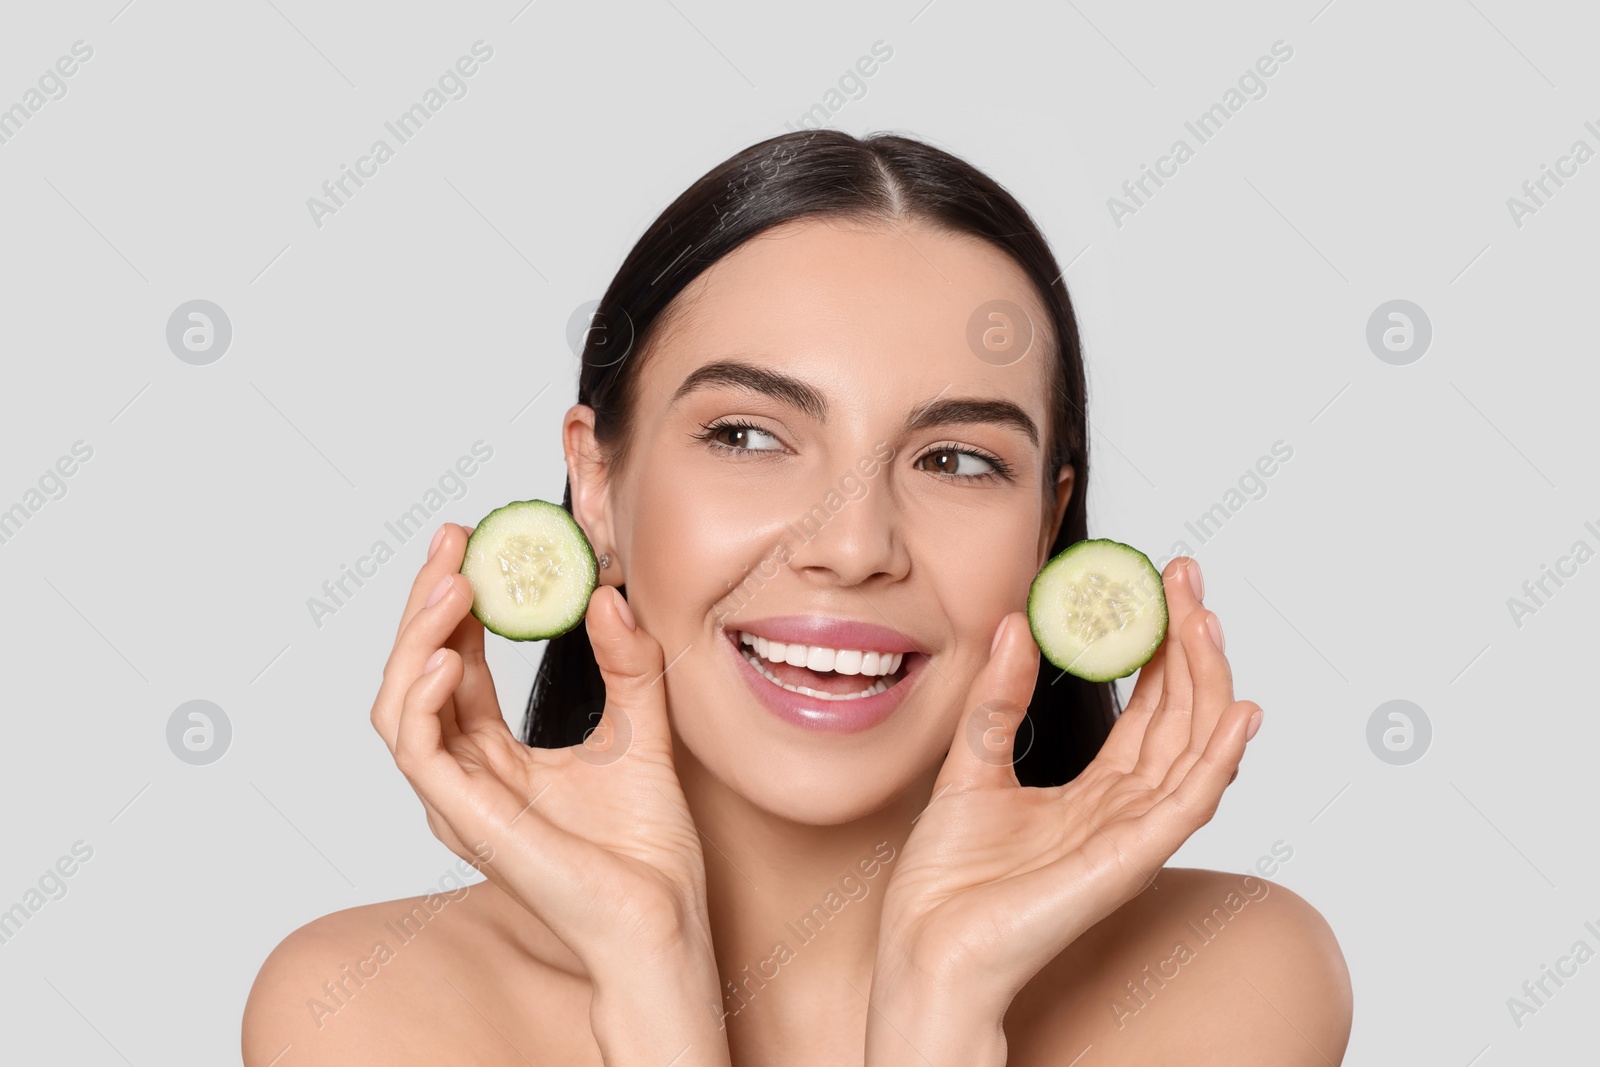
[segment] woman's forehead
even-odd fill
[[[924,388],[929,383],[995,392],[1018,399],[1033,396],[1041,411],[1051,352],[1049,321],[1027,275],[1006,254],[981,239],[940,230],[913,220],[871,223],[805,219],[779,226],[745,243],[698,276],[676,299],[646,373],[654,372],[655,386],[668,394],[700,365],[727,357],[782,366],[793,374],[811,377],[819,387],[894,392],[893,383]],[[1014,330],[1032,337],[1031,346],[1013,362],[994,358],[977,334],[993,339],[996,330]],[[996,319],[993,307],[1015,309]]]

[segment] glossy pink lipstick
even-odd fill
[[[863,731],[884,722],[904,700],[927,662],[927,654],[916,642],[900,632],[874,624],[815,615],[796,615],[754,620],[724,630],[727,643],[737,663],[737,668],[755,697],[779,719],[810,730],[844,733]],[[772,681],[747,658],[756,655],[754,648],[740,644],[741,632],[784,643],[904,654],[898,672],[880,677],[889,688],[879,694],[842,700],[812,696],[786,689]],[[860,689],[865,690],[872,684],[863,677]]]

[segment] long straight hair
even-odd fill
[[[625,461],[641,358],[667,321],[674,297],[699,274],[752,237],[785,222],[814,216],[866,220],[911,218],[982,239],[1009,255],[1031,279],[1049,313],[1055,359],[1050,436],[1054,446],[1042,492],[1054,503],[1058,473],[1065,463],[1077,472],[1051,556],[1087,536],[1085,504],[1089,481],[1085,375],[1074,311],[1056,260],[1030,215],[1005,189],[972,165],[925,142],[885,132],[860,138],[835,130],[801,131],[775,136],[748,147],[703,175],[658,216],[630,251],[595,310],[583,346],[577,402],[593,408],[596,443],[617,468]],[[1113,683],[1091,683],[1058,671],[1043,656],[1026,718],[1018,731],[1013,764],[1022,786],[1057,786],[1073,779],[1097,755],[1120,709]],[[523,741],[533,747],[555,748],[578,744],[599,720],[605,701],[604,685],[584,625],[548,642],[527,706]],[[562,506],[571,512],[571,480],[563,491]]]

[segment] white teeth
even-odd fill
[[[879,676],[892,674],[899,670],[904,658],[904,652],[893,653],[857,650],[844,650],[773,641],[740,630],[739,643],[753,648],[758,657],[771,661],[806,667],[819,672],[832,672],[845,675]]]
[[[816,690],[806,686],[791,685],[783,682],[770,672],[758,657],[752,656],[747,652],[742,652],[747,660],[768,680],[786,690],[825,700],[846,701],[874,695],[884,692],[889,688],[881,678],[866,689],[855,693],[835,694]]]

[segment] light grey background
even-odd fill
[[[79,440],[94,454],[0,549],[7,706],[0,909],[17,902],[80,839],[94,854],[0,951],[0,1039],[10,1060],[136,1065],[235,1061],[240,1011],[261,960],[288,931],[329,911],[429,890],[453,864],[366,718],[399,611],[428,537],[409,542],[335,614],[314,622],[305,602],[359,557],[479,439],[494,456],[433,519],[471,522],[505,500],[561,493],[558,418],[576,394],[568,316],[599,294],[640,231],[683,187],[728,155],[797,121],[879,39],[894,53],[829,122],[853,133],[889,128],[929,139],[985,168],[1036,214],[1068,272],[1089,359],[1094,458],[1091,529],[1168,556],[1180,540],[1203,561],[1241,693],[1266,707],[1266,722],[1218,816],[1173,862],[1243,871],[1282,840],[1294,853],[1274,878],[1315,903],[1340,936],[1357,993],[1350,1063],[1535,1064],[1591,1055],[1600,965],[1591,961],[1518,1027],[1506,1002],[1600,922],[1592,777],[1599,745],[1592,671],[1600,561],[1589,561],[1519,626],[1506,602],[1579,540],[1600,549],[1594,446],[1597,159],[1517,225],[1506,201],[1600,124],[1593,7],[1484,0],[1196,4],[829,3],[768,12],[724,1],[314,5],[301,0],[106,0],[87,5],[7,5],[0,41],[0,107],[15,103],[79,39],[94,53],[0,150],[0,291],[5,359],[0,508],[12,506]],[[456,60],[481,38],[494,57],[320,229],[305,205]],[[1424,308],[1434,335],[1423,359],[1391,366],[1367,347],[1368,316],[1395,298]],[[1418,704],[1434,729],[1424,758],[1396,767],[1368,749],[1368,717],[1391,698]],[[165,341],[175,308],[212,300],[232,321],[231,347],[210,366],[180,362]],[[222,759],[191,766],[167,748],[168,717],[191,699],[221,706],[233,732]],[[1294,454],[1206,545],[1184,531],[1279,439]],[[1205,145],[1184,129],[1280,39],[1294,54]],[[1181,137],[1196,155],[1119,227],[1106,202]],[[494,641],[490,661],[515,726],[541,650]]]

